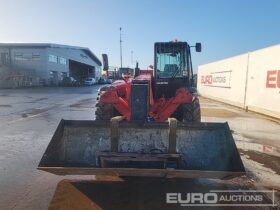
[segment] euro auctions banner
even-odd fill
[[[201,84],[205,85],[206,86],[218,87],[225,88],[230,88],[231,72],[232,72],[231,70],[229,71],[212,72],[209,74],[205,75],[201,75]]]
[[[268,72],[267,70],[266,84],[266,88],[280,88],[280,70],[269,70]]]

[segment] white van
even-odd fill
[[[95,78],[88,78],[84,80],[84,85],[89,85],[87,86],[94,85],[96,82]]]

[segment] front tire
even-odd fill
[[[95,119],[98,121],[110,121],[111,118],[117,116],[121,115],[120,114],[115,108],[112,104],[109,104],[100,102],[100,98],[101,98],[105,91],[99,91],[97,99],[95,115]]]
[[[195,97],[192,102],[188,104],[184,104],[180,105],[177,109],[173,114],[172,117],[174,117],[179,121],[191,123],[201,122],[201,115],[199,99]]]

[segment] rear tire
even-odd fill
[[[105,91],[99,91],[96,104],[95,119],[98,121],[110,121],[111,118],[117,116],[121,115],[120,114],[115,108],[112,104],[109,104],[100,102],[100,98],[101,98]]]
[[[198,98],[194,98],[192,102],[188,104],[183,104],[179,106],[177,110],[176,110],[172,116],[173,117],[174,117],[178,120],[184,122],[189,122],[193,123],[200,122],[201,120],[201,114],[199,100]]]

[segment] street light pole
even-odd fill
[[[131,63],[133,67],[133,51],[131,51]]]
[[[122,28],[120,26],[120,55],[121,69],[122,67],[122,41],[121,32]]]

